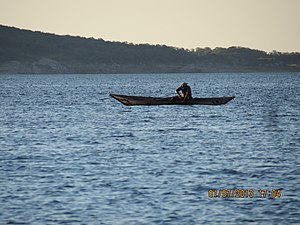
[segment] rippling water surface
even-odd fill
[[[299,166],[300,144],[300,73],[250,74],[198,74],[100,75],[14,75],[0,76],[0,224],[215,224],[290,224],[300,222],[300,170]],[[171,96],[182,81],[189,82],[194,96],[205,97],[235,95],[236,99],[223,106],[144,106],[126,107],[109,97],[109,93],[151,96]],[[234,190],[253,191],[254,196],[239,198],[231,195]],[[231,194],[222,197],[222,190],[231,190]],[[213,193],[215,197],[208,196],[209,189]]]

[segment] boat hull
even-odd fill
[[[123,104],[127,106],[142,105],[220,105],[225,104],[231,100],[235,98],[235,96],[214,97],[212,98],[194,98],[191,100],[184,102],[181,101],[177,96],[171,97],[154,97],[134,96],[120,95],[114,94],[110,94],[110,96]]]

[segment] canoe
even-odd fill
[[[134,96],[120,95],[114,94],[110,94],[110,96],[123,104],[127,106],[142,105],[218,105],[225,104],[231,100],[235,98],[235,96],[214,97],[210,98],[194,98],[186,102],[182,102],[177,96],[171,97],[154,97]]]

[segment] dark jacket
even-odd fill
[[[180,95],[180,91],[182,92],[181,96],[183,99],[184,100],[191,100],[192,98],[192,94],[190,86],[187,85],[183,86],[182,85],[176,89],[176,93],[179,95]]]

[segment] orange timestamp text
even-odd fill
[[[219,189],[221,190],[213,189],[209,189],[208,192],[208,197],[211,198],[278,198],[282,197],[281,193],[282,194],[280,189],[274,189],[270,190],[264,189],[259,190],[247,189]]]

